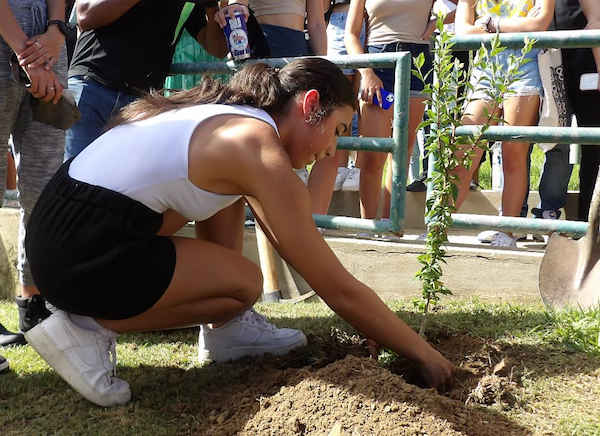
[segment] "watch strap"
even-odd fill
[[[48,20],[46,24],[46,28],[47,28],[52,25],[56,25],[61,33],[63,33],[63,35],[68,36],[69,32],[69,27],[70,27],[65,21],[59,20]]]

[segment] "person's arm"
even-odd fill
[[[597,0],[580,0],[581,7],[585,15],[588,22],[587,26],[585,28],[586,30],[595,29],[600,29],[600,2]],[[595,61],[598,73],[600,74],[600,47],[593,47],[592,51]],[[599,80],[598,89],[600,92],[600,82]]]
[[[307,25],[309,37],[309,42],[312,54],[325,56],[327,53],[327,43],[326,26],[322,0],[307,0],[306,4],[307,16]]]
[[[55,65],[58,60],[62,47],[65,43],[66,37],[59,29],[56,25],[49,25],[46,32],[32,37],[26,43],[27,49],[19,53],[19,62],[21,66],[27,65],[29,70],[33,69],[39,66],[45,65],[45,69],[49,70]],[[65,17],[65,0],[46,0],[48,8],[48,21],[57,20],[64,21]]]
[[[363,23],[365,19],[365,0],[357,0],[351,2],[346,23],[345,32],[345,43],[348,54],[353,55],[364,54],[365,52],[363,45],[360,40],[360,35]],[[359,68],[358,70],[361,76],[360,99],[372,105],[374,95],[376,95],[380,104],[383,100],[381,94],[382,82],[374,72],[372,68]]]
[[[534,8],[527,17],[507,18],[501,18],[494,22],[500,33],[510,33],[525,32],[546,31],[553,17],[555,0],[541,0]],[[455,22],[455,30],[457,34],[483,34],[487,33],[482,27],[482,23],[487,17],[481,17],[475,20],[475,8],[476,0],[459,0],[456,13]]]
[[[105,26],[113,22],[122,16],[141,0],[76,0],[76,9],[78,20],[78,24],[81,30],[91,30]]]
[[[206,26],[201,29],[196,36],[196,39],[201,46],[211,55],[218,58],[222,58],[226,56],[229,51],[222,27],[215,19],[215,15],[219,11],[218,6],[205,8],[207,22]]]
[[[15,53],[19,53],[23,51],[27,48],[26,43],[28,39],[27,35],[23,32],[15,18],[11,9],[6,0],[0,0],[0,35]]]
[[[25,65],[25,70],[31,82],[29,91],[34,97],[43,99],[45,101],[51,100],[56,104],[62,96],[62,86],[55,73],[44,69],[34,69],[30,72]],[[8,44],[15,53],[19,53],[26,49],[27,36],[20,27],[14,16],[12,11],[6,0],[0,0],[0,35]]]
[[[333,310],[357,329],[366,337],[412,360],[422,371],[428,383],[443,392],[451,386],[454,367],[391,311],[371,289],[354,278],[342,265],[319,233],[312,217],[310,197],[306,188],[292,170],[290,160],[274,130],[264,122],[254,119],[246,118],[235,125],[215,119],[215,130],[221,133],[222,139],[214,144],[210,138],[198,136],[197,141],[202,141],[202,145],[195,146],[193,138],[190,156],[190,180],[198,186],[219,193],[245,192],[265,232],[280,255],[296,269]]]

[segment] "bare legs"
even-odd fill
[[[236,315],[251,307],[258,299],[262,292],[262,277],[259,267],[240,253],[243,234],[243,216],[244,204],[241,200],[198,226],[197,234],[208,236],[211,241],[178,237],[171,237],[175,245],[177,259],[172,281],[160,300],[149,310],[137,316],[123,320],[111,320],[95,319],[99,324],[118,333],[154,330],[191,326],[213,322],[226,322]]]
[[[425,99],[414,97],[410,99],[409,108],[408,147],[407,154],[407,170],[408,172],[408,167],[417,136],[417,128],[422,121],[425,109]],[[382,217],[389,218],[391,198],[392,180],[393,173],[392,175],[391,155],[389,155],[386,176],[385,189],[383,202]]]
[[[519,216],[528,185],[527,184],[527,156],[530,142],[504,142],[502,146],[504,185],[502,196],[502,216]],[[525,126],[536,125],[538,118],[538,109],[540,100],[538,96],[520,96],[507,98],[504,102],[504,113],[503,117],[507,124],[514,126]],[[481,100],[477,100],[470,103],[466,111],[467,115],[463,119],[463,124],[483,124],[485,120],[483,113],[486,107],[490,110],[489,104]],[[469,182],[478,165],[473,165],[468,170],[460,166],[455,172],[461,179],[458,198],[456,204],[457,210],[461,206],[469,190]],[[473,162],[479,162],[484,151],[476,148]]]
[[[376,217],[380,199],[382,174],[385,161],[387,157],[385,153],[369,152],[360,152],[361,170],[360,188],[361,210],[361,218],[372,219]],[[360,131],[363,136],[370,137],[389,137],[391,133],[391,126],[393,115],[393,110],[383,110],[377,106],[361,103],[361,116]],[[411,98],[409,106],[409,126],[407,155],[409,160],[416,138],[416,129],[422,119],[424,111],[424,98]],[[389,210],[390,198],[386,188],[386,195],[384,196],[383,217],[389,217]],[[391,187],[391,168],[388,166],[390,183]]]
[[[308,183],[308,187],[312,205],[312,212],[318,214],[326,214],[330,204],[337,174],[338,166],[347,166],[348,155],[348,151],[336,151],[333,157],[320,160],[316,162],[311,171]],[[357,94],[359,81],[355,81],[355,75],[346,75],[354,86]],[[351,125],[344,134],[344,136],[351,136]]]

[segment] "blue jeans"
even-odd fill
[[[77,155],[91,143],[105,132],[111,118],[123,107],[137,99],[135,95],[114,91],[90,78],[83,76],[73,76],[68,79],[69,89],[75,92],[75,99],[82,117],[66,133],[64,160],[65,161]]]
[[[329,22],[326,29],[327,37],[327,55],[329,56],[348,55],[345,43],[345,28],[348,12],[335,12],[331,14]],[[365,34],[365,25],[363,21],[359,38],[360,42],[364,44]],[[342,70],[345,75],[352,75],[355,73],[355,69],[351,68],[344,68]]]
[[[569,161],[569,156],[570,146],[567,144],[557,144],[555,147],[545,153],[545,160],[543,166],[538,188],[540,197],[540,204],[536,207],[543,211],[548,211],[552,210],[557,211],[565,206],[567,201],[568,184],[571,176],[573,166]],[[521,216],[526,217],[528,210],[528,199],[529,191],[527,189],[522,210]],[[530,159],[528,163],[528,168],[530,168]]]
[[[368,46],[368,53],[381,53],[407,51],[411,53],[413,60],[421,54],[424,54],[424,64],[421,71],[425,78],[426,83],[432,84],[432,74],[426,74],[433,69],[433,60],[429,45],[425,44],[405,43],[399,42],[386,44]],[[383,83],[383,89],[393,93],[395,84],[395,68],[372,68],[375,73]],[[418,77],[411,73],[410,76],[410,97],[423,98],[427,97],[423,92],[425,85]],[[411,70],[414,66],[411,61]]]
[[[569,163],[569,152],[570,146],[567,144],[557,144],[554,148],[545,153],[545,160],[542,174],[539,185],[539,191],[541,202],[539,208],[543,210],[558,210],[566,205],[568,185],[572,170],[573,165]]]

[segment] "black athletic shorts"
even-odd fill
[[[174,244],[169,238],[156,236],[163,222],[162,214],[153,211],[141,203],[119,193],[72,179],[68,174],[70,161],[66,161],[45,188],[32,212],[27,225],[26,242],[26,251],[35,285],[46,299],[59,308],[71,313],[107,319],[126,319],[142,313],[150,308],[161,298],[171,281],[175,266],[176,255]]]

